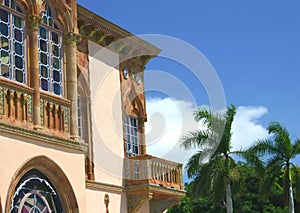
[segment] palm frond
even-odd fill
[[[192,131],[185,135],[181,138],[181,142],[180,146],[184,148],[185,149],[196,148],[200,148],[205,142],[209,137],[209,135],[210,135],[208,130],[198,130],[196,131]]]
[[[191,178],[195,176],[199,173],[201,167],[200,166],[199,159],[202,157],[200,156],[204,153],[201,151],[200,151],[196,153],[191,157],[189,158],[188,162],[185,167],[186,170],[189,178]]]
[[[259,156],[257,157],[261,157],[267,155],[278,155],[278,154],[282,155],[280,150],[277,150],[275,145],[273,141],[269,139],[266,139],[262,140],[257,140],[257,142],[248,149],[249,152],[255,154]]]
[[[273,134],[273,137],[275,142],[275,146],[279,151],[280,149],[282,153],[286,158],[290,158],[290,156],[292,151],[292,147],[290,137],[288,132],[286,128],[282,126],[279,122],[275,121],[274,121],[270,123],[268,127],[269,134]]]
[[[300,139],[297,139],[293,145],[291,156],[291,160],[292,159],[296,157],[296,155],[300,154]]]

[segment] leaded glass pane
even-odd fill
[[[23,55],[23,47],[21,43],[15,42],[15,53],[21,56]]]
[[[5,64],[9,64],[9,53],[7,51],[3,50],[1,52],[1,63]]]
[[[41,87],[44,91],[48,91],[49,89],[49,85],[47,84],[49,84],[47,80],[45,79],[41,79]]]
[[[39,34],[40,38],[47,39],[47,29],[43,28],[44,27],[39,27]]]
[[[47,52],[47,48],[48,50],[47,46],[47,42],[43,40],[40,40],[40,50],[44,52]]]
[[[56,82],[60,82],[61,81],[60,78],[60,73],[57,71],[53,71],[53,80]]]
[[[0,48],[5,50],[9,50],[9,43],[8,38],[1,36],[0,39]]]
[[[20,29],[21,27],[22,29],[22,19],[20,17],[16,16],[14,16],[14,26]]]
[[[16,74],[15,78],[16,76],[16,81],[21,82],[19,83],[23,83],[24,79],[24,75],[23,77],[24,74],[22,70],[18,70],[18,68],[15,72]]]
[[[1,22],[3,22],[8,23],[9,17],[9,16],[8,12],[2,9],[0,9],[0,16]]]
[[[48,78],[48,67],[43,65],[41,65],[41,76],[44,78]]]
[[[47,54],[43,53],[41,53],[41,57],[40,60],[41,58],[41,63],[45,65],[49,64],[48,63],[48,61],[47,57],[48,59]]]
[[[2,35],[6,36],[10,35],[8,34],[9,28],[9,26],[5,23],[1,23],[0,26],[0,31]]]
[[[53,43],[58,44],[59,44],[59,35],[57,33],[53,32],[52,33],[52,39]]]
[[[60,84],[56,83],[53,83],[54,89],[54,94],[59,95],[61,94],[61,88]]]
[[[1,65],[1,76],[8,78],[10,77],[9,70],[9,66],[2,64]]]
[[[21,57],[17,56],[15,56],[15,61],[14,59],[15,63],[15,66],[20,69],[23,69],[23,59]]]

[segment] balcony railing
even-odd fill
[[[0,118],[4,123],[19,127],[33,129],[33,100],[34,90],[26,86],[1,77],[0,82]],[[70,101],[64,99],[53,95],[41,92],[40,99],[40,124],[42,128],[40,131],[44,132],[44,133],[67,138],[69,137],[70,109]]]
[[[58,136],[69,136],[69,126],[70,106],[70,101],[58,97],[54,97],[53,95],[45,93],[41,93],[40,106],[40,125],[43,127],[44,131]]]
[[[127,187],[128,186],[136,185],[146,183],[163,187],[166,187],[174,189],[182,190],[184,189],[182,177],[182,164],[177,163],[169,161],[149,155],[143,155],[139,156],[131,157],[125,159],[125,174]]]
[[[0,82],[0,118],[6,123],[14,125],[27,127],[32,125],[32,112],[33,104],[32,106],[33,93],[33,89],[24,86],[19,84],[15,84],[5,79],[1,79]]]

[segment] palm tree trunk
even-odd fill
[[[289,168],[288,172],[289,172],[288,176],[289,174],[289,213],[293,213],[295,212],[294,209],[294,204],[293,191],[292,187],[291,172]]]
[[[226,205],[227,213],[233,213],[233,206],[231,192],[231,186],[229,177],[226,178],[227,183],[226,188]]]

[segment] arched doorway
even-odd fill
[[[55,212],[53,213],[70,212],[75,213],[79,212],[76,198],[71,185],[63,171],[58,165],[46,156],[39,156],[29,160],[18,170],[12,180],[7,198],[5,212],[8,213],[39,213],[41,212],[46,213]]]

